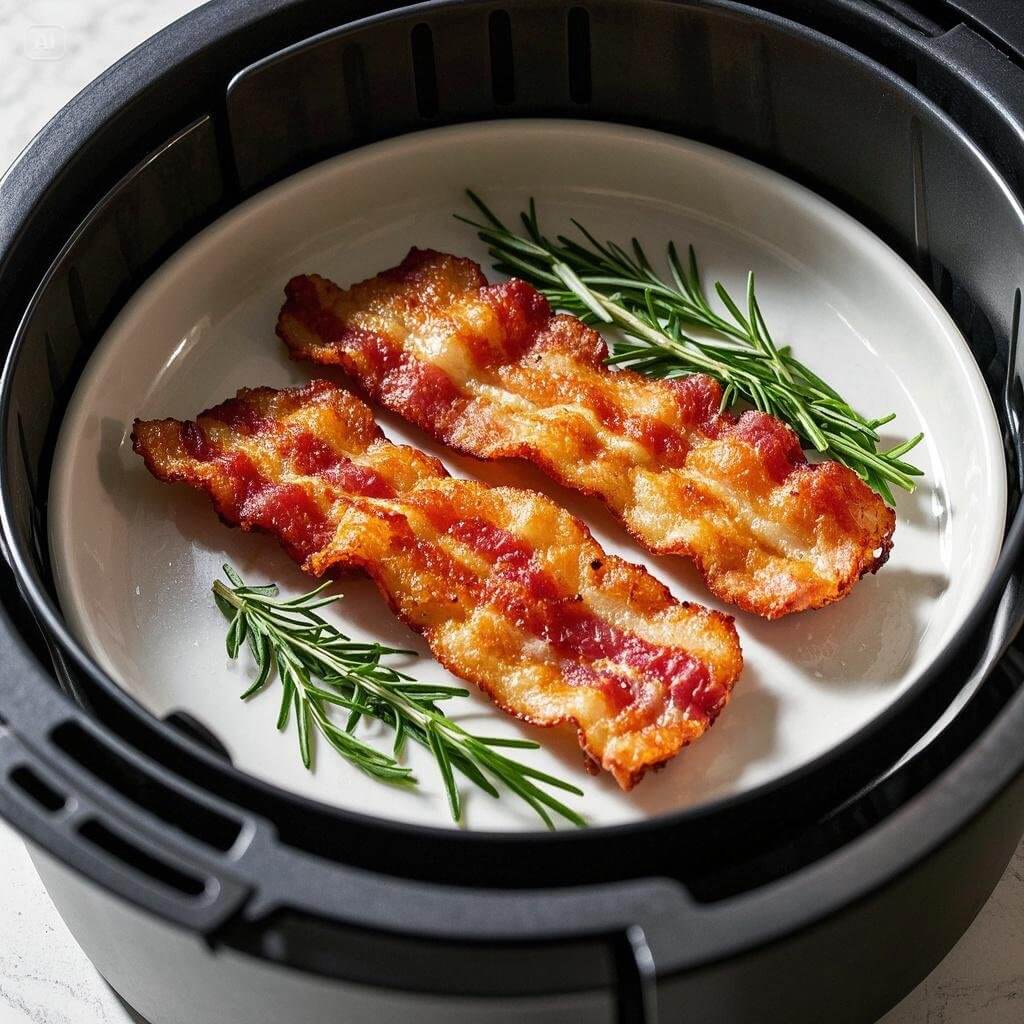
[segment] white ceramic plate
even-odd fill
[[[294,731],[275,733],[276,695],[273,689],[244,706],[238,701],[250,665],[227,662],[223,645],[225,623],[210,599],[209,585],[227,559],[251,581],[277,580],[289,595],[310,586],[271,539],[227,530],[197,492],[156,483],[130,449],[133,417],[187,417],[247,386],[305,382],[316,370],[287,360],[273,330],[286,279],[313,270],[346,284],[397,263],[412,244],[467,254],[487,265],[485,248],[450,214],[468,210],[462,189],[472,185],[509,221],[533,195],[549,231],[566,230],[573,215],[603,238],[639,237],[653,255],[670,239],[695,244],[707,278],[741,292],[747,269],[756,270],[761,301],[772,332],[868,414],[896,413],[893,438],[925,431],[928,439],[913,455],[926,474],[914,496],[899,494],[895,548],[888,565],[837,606],[772,623],[737,615],[746,664],[732,701],[711,733],[629,794],[584,772],[574,735],[520,726],[474,695],[460,704],[459,719],[490,732],[533,737],[543,742],[532,763],[575,780],[587,793],[577,804],[593,824],[619,823],[694,805],[763,784],[821,754],[878,716],[934,661],[979,596],[1000,551],[1005,504],[1005,478],[997,421],[981,375],[951,320],[908,267],[863,227],[814,194],[774,173],[715,149],[649,131],[589,122],[508,121],[455,127],[406,136],[327,161],[260,194],[213,225],[158,271],[118,317],[87,367],[64,421],[52,480],[49,523],[60,600],[74,632],[111,675],[155,715],[183,708],[216,731],[240,768],[293,790],[360,812],[435,825],[449,823],[442,791],[429,756],[415,748],[409,758],[423,784],[416,793],[385,789],[322,749],[313,775],[300,767]],[[380,416],[387,435],[432,451],[456,474],[544,490],[586,521],[605,548],[646,565],[680,597],[716,605],[684,560],[646,556],[596,503],[561,490],[525,464],[482,464],[453,455],[388,415]],[[421,651],[408,669],[420,678],[450,681],[415,636],[396,622],[367,580],[345,580],[337,620],[347,633]],[[495,801],[466,787],[468,827],[534,829],[537,820],[511,798]]]

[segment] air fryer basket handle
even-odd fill
[[[0,815],[28,839],[128,901],[207,937],[223,925],[247,899],[250,887],[230,874],[216,855],[241,838],[244,830],[211,805],[209,798],[151,777],[143,762],[129,752],[114,750],[77,707],[54,689],[52,680],[21,642],[6,615],[0,611],[0,671],[4,676],[4,704],[0,709]],[[195,837],[168,826],[188,816],[201,827]],[[31,704],[21,697],[32,690]]]
[[[4,728],[0,734],[0,774],[6,778],[0,789],[0,815],[27,838],[65,862],[74,863],[92,879],[119,896],[189,930],[204,935],[215,931],[234,913],[247,894],[249,888],[229,877],[212,861],[176,850],[163,835],[158,841],[140,829],[137,815],[129,819],[113,812],[95,787],[40,767],[15,734]]]

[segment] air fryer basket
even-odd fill
[[[145,44],[87,89],[44,130],[0,186],[0,337],[10,339],[3,379],[0,478],[7,573],[0,668],[0,811],[51,858],[135,906],[228,950],[369,986],[471,997],[605,991],[621,1020],[672,1019],[756,1021],[775,998],[789,1021],[815,1020],[829,995],[829,1020],[868,1020],[930,969],[978,909],[1024,828],[1024,657],[1011,646],[1022,621],[1018,326],[1024,265],[1024,31],[968,13],[993,4],[790,0],[622,0],[429,3],[395,9],[388,3],[217,0]],[[803,770],[752,793],[643,824],[554,835],[465,834],[389,823],[314,804],[236,772],[197,723],[155,720],[103,674],[68,633],[53,596],[46,537],[46,491],[56,431],[81,369],[107,325],[149,272],[217,216],[274,181],[327,156],[386,137],[459,121],[540,115],[610,120],[656,128],[734,150],[803,182],[857,216],[913,264],[956,319],[989,383],[1004,428],[1011,499],[1004,550],[989,587],[949,655],[877,722]],[[920,753],[890,770],[959,694],[965,708]],[[138,980],[112,962],[99,965],[130,1000]],[[860,1004],[836,1005],[835,991],[856,983]],[[942,914],[921,911],[941,888]]]

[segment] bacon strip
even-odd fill
[[[345,290],[316,275],[290,280],[276,330],[294,357],[342,366],[370,397],[456,449],[481,458],[518,457],[532,461],[565,486],[602,498],[635,538],[652,552],[684,554],[694,561],[713,594],[769,619],[841,600],[861,576],[882,567],[891,547],[896,515],[853,472],[835,462],[808,465],[796,434],[778,419],[752,410],[738,417],[719,411],[723,391],[715,381],[702,375],[663,382],[604,365],[607,349],[599,334],[572,316],[553,315],[544,297],[520,279],[488,285],[476,262],[414,248],[399,266]]]
[[[503,710],[538,725],[576,724],[584,752],[627,789],[708,729],[726,702],[743,663],[731,617],[677,600],[642,568],[605,554],[581,522],[538,493],[451,478],[434,457],[385,440],[365,404],[331,383],[316,381],[301,390],[248,389],[190,422],[169,419],[135,423],[132,442],[154,476],[206,490],[225,523],[274,534],[302,568],[316,575],[351,568],[370,574],[398,617],[423,635],[440,663],[484,689]]]

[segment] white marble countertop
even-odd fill
[[[108,65],[152,33],[197,5],[196,0],[0,0],[0,165],[1,171],[55,111]],[[77,947],[49,900],[17,835],[0,823],[0,1024],[126,1024],[135,1020]],[[1024,843],[994,893],[972,926],[941,965],[878,1024],[1020,1024],[1024,1019]]]

